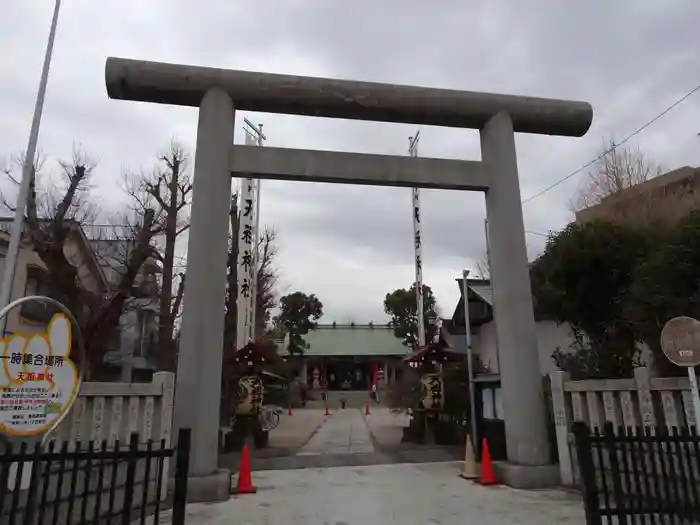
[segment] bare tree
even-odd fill
[[[108,289],[89,289],[79,276],[79,269],[65,251],[66,242],[75,236],[85,236],[82,221],[94,217],[96,206],[89,196],[89,180],[95,165],[80,148],[75,150],[72,163],[60,162],[62,179],[60,185],[49,192],[37,192],[37,185],[41,180],[35,170],[26,206],[26,234],[34,249],[46,267],[45,283],[48,295],[62,303],[71,310],[80,326],[86,347],[88,375],[102,366],[110,338],[117,329],[126,303],[132,293],[136,277],[145,261],[150,257],[153,251],[150,243],[153,236],[154,211],[149,209],[144,211],[140,221],[134,226],[128,251],[123,261],[120,277],[113,287]],[[3,201],[12,209],[7,200],[3,196]],[[11,181],[17,180],[9,173]]]
[[[90,179],[91,175],[96,166],[96,161],[88,157],[80,145],[74,148],[72,162],[65,162],[59,159],[60,172],[58,176],[42,173],[47,159],[44,155],[38,156],[33,169],[33,182],[37,197],[36,201],[37,215],[41,218],[46,218],[54,215],[76,175],[75,171],[79,165],[85,172],[80,175],[80,181],[74,189],[72,199],[65,212],[65,219],[74,221],[82,225],[94,223],[98,215],[99,205],[90,193],[91,188]],[[14,175],[15,170],[21,174],[25,155],[12,155],[10,161],[3,166],[2,171],[14,187],[19,187],[20,181]],[[3,195],[2,200],[5,207],[12,212],[15,212],[14,199],[9,200]]]
[[[178,318],[184,294],[185,272],[176,273],[176,246],[179,238],[189,227],[189,218],[186,213],[190,202],[190,195],[192,191],[192,179],[187,169],[188,157],[183,148],[176,140],[172,140],[166,153],[158,157],[164,166],[158,166],[150,173],[127,174],[125,178],[125,191],[129,196],[136,211],[148,209],[156,209],[154,223],[154,235],[161,239],[160,248],[154,252],[154,256],[161,264],[161,277],[158,312],[158,343],[155,357],[159,368],[172,369],[175,365],[175,323]]]
[[[278,250],[276,243],[277,233],[275,229],[271,227],[265,227],[258,240],[258,265],[257,282],[256,305],[256,323],[255,331],[256,339],[261,338],[266,333],[271,316],[271,310],[275,307],[277,298],[276,289],[278,275],[274,263]]]
[[[593,170],[589,172],[584,184],[570,202],[570,208],[574,213],[597,204],[604,198],[623,190],[645,182],[663,173],[661,167],[649,161],[645,155],[638,149],[632,149],[626,146],[618,146],[612,138],[602,146],[601,157],[595,164]]]
[[[490,279],[490,267],[487,253],[485,253],[481,259],[476,262],[476,266],[475,277],[479,279]]]

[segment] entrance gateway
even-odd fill
[[[485,193],[490,243],[491,276],[509,463],[502,468],[503,481],[515,487],[532,488],[555,482],[557,470],[549,464],[550,459],[529,274],[514,136],[515,132],[581,137],[588,131],[594,114],[591,105],[583,102],[230,70],[111,58],[107,58],[105,75],[108,95],[115,99],[199,107],[188,254],[188,289],[183,307],[175,406],[175,425],[193,429],[188,501],[207,501],[228,499],[229,473],[217,470],[220,379],[222,358],[227,246],[232,177],[481,191]],[[482,161],[453,160],[233,145],[235,110],[476,129],[480,130]]]

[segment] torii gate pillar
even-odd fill
[[[218,469],[220,401],[223,346],[223,329],[229,229],[229,213],[232,195],[229,156],[234,136],[234,107],[230,96],[221,90],[213,89],[204,94],[199,109],[193,188],[187,258],[187,290],[184,297],[175,394],[174,415],[176,428],[190,428],[192,433],[188,495],[188,501],[219,501],[229,497],[230,472]]]

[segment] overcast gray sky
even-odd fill
[[[104,61],[111,56],[229,68],[585,100],[594,105],[593,129],[582,139],[519,135],[517,139],[522,196],[526,199],[596,156],[604,137],[627,135],[698,85],[700,6],[697,0],[482,0],[272,0],[265,2],[238,0],[64,0],[40,136],[40,149],[51,158],[69,158],[75,143],[99,160],[93,190],[105,209],[117,210],[124,200],[117,187],[124,169],[149,168],[173,136],[192,149],[195,141],[196,109],[108,100],[104,83]],[[382,302],[387,291],[410,285],[413,279],[410,189],[404,189],[277,182],[263,183],[262,221],[279,229],[281,291],[316,293],[325,305],[325,320],[368,322],[383,319]],[[52,0],[1,0],[0,13],[0,157],[25,149],[53,5]],[[424,280],[434,289],[443,313],[450,316],[459,295],[454,278],[481,258],[485,248],[483,195],[423,190]],[[253,122],[264,124],[268,145],[403,155],[415,127],[409,126],[246,113]],[[630,141],[666,168],[700,164],[700,92]],[[539,233],[563,227],[571,217],[567,203],[581,180],[582,174],[524,206],[526,230]],[[479,159],[477,132],[422,127],[419,152],[422,156]],[[526,234],[531,258],[543,249],[545,237]],[[236,142],[243,143],[242,116],[237,116]]]

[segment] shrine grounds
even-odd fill
[[[327,417],[322,409],[298,409],[290,416],[284,415],[278,427],[271,434],[268,449],[252,451],[253,484],[258,488],[257,494],[233,496],[226,502],[187,504],[187,524],[213,525],[225,523],[287,525],[299,524],[320,525],[450,524],[501,524],[505,523],[540,524],[585,524],[585,518],[580,496],[565,490],[520,491],[504,487],[483,487],[459,477],[464,451],[457,447],[421,446],[400,443],[401,430],[407,423],[406,416],[393,414],[385,407],[372,406],[370,416],[357,409],[335,410]],[[237,472],[240,454],[228,454],[220,457],[220,466]],[[169,523],[167,513],[161,518],[161,523]]]

